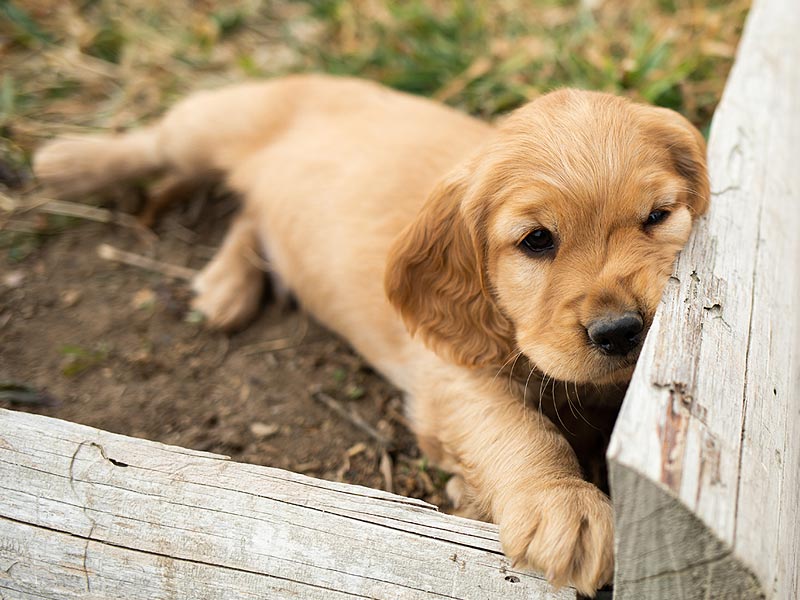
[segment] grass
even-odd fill
[[[400,89],[438,99],[485,118],[499,115],[555,87],[572,86],[608,91],[679,110],[700,127],[708,126],[734,55],[750,0],[636,0],[574,1],[476,0],[382,2],[378,0],[205,0],[156,3],[148,0],[91,0],[64,2],[53,0],[0,0],[0,161],[11,172],[25,171],[33,147],[57,133],[130,127],[155,116],[187,91],[252,77],[265,77],[300,71],[322,71],[371,78]]]
[[[71,344],[60,346],[59,351],[63,358],[61,366],[61,371],[64,376],[69,377],[74,377],[82,373],[103,363],[109,357],[109,349],[106,344],[101,344],[96,347],[91,349]]]

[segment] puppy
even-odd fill
[[[703,137],[675,112],[599,93],[561,89],[524,106],[494,127],[429,101],[358,80],[309,75],[241,85],[188,97],[152,126],[123,135],[57,140],[38,151],[34,172],[61,196],[74,196],[160,173],[159,195],[167,197],[199,180],[220,178],[241,195],[243,204],[214,260],[196,278],[194,305],[213,327],[236,328],[246,323],[257,309],[264,282],[253,255],[266,257],[281,281],[317,319],[346,338],[372,365],[407,393],[408,412],[423,452],[455,476],[447,488],[475,515],[498,523],[504,551],[517,563],[543,571],[554,585],[570,584],[590,596],[613,572],[613,526],[610,499],[583,479],[571,446],[550,421],[526,408],[526,377],[508,377],[512,363],[527,361],[525,373],[595,387],[627,381],[676,256],[688,238],[693,219],[705,212],[709,198]]]

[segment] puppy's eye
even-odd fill
[[[645,228],[651,227],[660,223],[664,221],[669,215],[669,211],[658,209],[660,210],[654,210],[650,212],[644,224]]]
[[[520,246],[529,253],[540,254],[548,251],[554,249],[554,243],[552,235],[550,231],[546,229],[541,228],[532,231],[520,242]]]

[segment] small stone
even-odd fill
[[[273,424],[267,424],[260,422],[255,422],[250,425],[250,432],[256,437],[261,439],[265,439],[274,435],[279,432],[280,426]]]
[[[61,300],[65,307],[71,307],[77,304],[80,300],[82,296],[81,292],[76,289],[69,289],[61,293]]]
[[[135,363],[142,364],[146,364],[152,361],[152,354],[148,350],[144,349],[140,349],[133,353],[130,357],[130,362]]]
[[[24,271],[18,270],[16,271],[12,271],[3,276],[2,283],[6,286],[10,288],[17,288],[21,286],[24,281],[25,275]]]
[[[346,455],[351,458],[367,450],[367,446],[363,442],[359,442],[347,450]]]
[[[151,309],[155,304],[156,297],[152,289],[144,288],[135,293],[131,302],[131,305],[137,310]]]
[[[251,388],[249,384],[244,384],[239,391],[239,397],[240,401],[244,402],[248,400],[251,392]]]
[[[320,462],[315,460],[310,461],[302,463],[295,465],[294,470],[298,472],[303,473],[315,472],[319,470],[322,466]]]

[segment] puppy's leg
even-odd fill
[[[73,198],[109,187],[113,184],[124,183],[156,173],[165,166],[163,154],[159,145],[159,136],[157,127],[148,127],[129,133],[109,136],[99,135],[90,135],[60,138],[49,143],[38,150],[34,157],[33,166],[36,176],[61,198]]]
[[[197,294],[192,303],[192,308],[204,314],[209,325],[216,328],[231,330],[243,327],[254,315],[258,308],[263,289],[265,275],[260,266],[263,261],[260,257],[255,217],[244,210],[233,222],[220,249],[213,259],[197,276],[193,282],[193,289]]]
[[[36,152],[33,163],[35,175],[58,196],[65,198],[74,197],[120,185],[126,185],[137,179],[163,173],[173,182],[189,182],[199,179],[219,179],[256,150],[266,144],[285,123],[292,111],[291,86],[281,80],[248,84],[193,94],[175,105],[159,120],[149,126],[122,134],[73,136],[51,140]]]
[[[214,179],[208,179],[201,177],[187,178],[178,174],[169,174],[150,188],[145,202],[138,216],[139,222],[146,227],[152,227],[157,221],[159,216],[172,205],[191,197],[199,191],[212,185]]]
[[[412,409],[421,439],[437,437],[445,453],[457,461],[464,486],[483,514],[499,525],[501,541],[505,551],[515,562],[542,571],[554,585],[571,584],[584,594],[594,595],[595,590],[611,578],[613,569],[613,516],[610,501],[600,490],[582,479],[578,462],[569,444],[546,417],[525,409],[520,399],[514,398],[502,384],[480,378],[465,370],[460,370],[444,380],[440,372],[436,380],[431,379],[426,393],[416,393]]]

